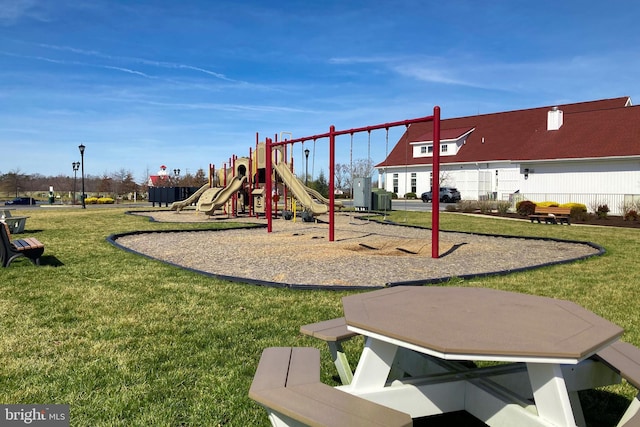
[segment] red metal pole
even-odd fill
[[[440,184],[439,180],[440,166],[440,108],[437,106],[434,107],[433,131],[434,143],[433,154],[433,164],[432,169],[433,173],[432,192],[432,258],[436,259],[439,258],[439,194]]]
[[[265,143],[265,156],[266,154],[265,163],[265,170],[266,168],[265,177],[265,214],[267,218],[267,230],[270,234],[272,231],[272,214],[271,207],[272,199],[271,195],[272,189],[272,159],[271,150],[272,142],[270,138],[266,138]]]
[[[252,194],[253,186],[253,166],[252,151],[252,147],[249,147],[249,151],[248,170],[247,172],[248,176],[247,184],[248,192],[248,214],[251,218],[253,215],[253,198]]]
[[[237,193],[234,193],[231,198],[231,215],[235,217],[237,213],[236,214],[237,204]],[[233,154],[232,159],[232,177],[235,178],[236,176],[236,162],[237,156]]]
[[[335,217],[334,212],[335,202],[334,197],[334,176],[335,154],[335,126],[331,124],[329,134],[329,206],[329,241],[334,242]]]

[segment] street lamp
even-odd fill
[[[81,143],[78,147],[81,155],[81,168],[82,190],[82,208],[86,210],[85,197],[85,187],[84,166],[84,156],[85,146]]]
[[[71,204],[75,205],[76,201],[76,186],[77,176],[77,172],[80,166],[80,162],[72,162],[72,166],[74,173],[73,192],[73,203]]]
[[[304,152],[306,160],[305,173],[305,185],[308,185],[308,160],[310,152],[310,150],[309,149],[305,149]]]

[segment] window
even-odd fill
[[[416,193],[417,191],[417,177],[416,173],[411,173],[411,191],[412,193]]]
[[[428,149],[428,153],[432,153],[433,151],[433,146],[429,146],[427,147]]]
[[[448,145],[446,144],[442,145],[441,146],[441,152],[444,153],[448,151]]]
[[[398,175],[399,174],[395,173],[393,175],[393,193],[398,193],[398,184],[399,178],[398,180]]]
[[[427,152],[427,148],[426,146],[422,146],[421,148],[420,146],[420,153],[422,154],[426,154]]]

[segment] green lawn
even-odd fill
[[[299,325],[341,316],[341,299],[347,292],[274,289],[212,279],[120,250],[104,240],[112,233],[140,230],[211,228],[217,224],[156,224],[143,217],[126,215],[123,208],[43,209],[15,212],[30,216],[24,236],[36,237],[46,245],[44,266],[37,268],[24,259],[0,271],[0,324],[0,403],[62,403],[71,405],[71,426],[269,426],[265,411],[246,396],[261,352],[267,346],[316,346],[322,350],[324,382],[334,383],[334,370],[325,344],[299,334]],[[640,277],[639,247],[640,231],[599,227],[551,226],[442,213],[441,229],[562,238],[595,242],[607,248],[606,256],[512,275],[452,283],[457,285],[490,287],[572,300],[625,328],[624,340],[640,346],[640,311],[637,306]],[[609,393],[586,395],[587,400],[631,398],[636,390],[626,385],[608,388]],[[395,221],[429,226],[429,214],[396,211],[387,217]],[[355,361],[362,341],[356,338],[346,349]],[[519,255],[505,252],[504,256],[527,256],[525,247]]]

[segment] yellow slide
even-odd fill
[[[200,198],[198,202],[197,209],[198,212],[203,212],[208,215],[213,215],[215,210],[220,208],[230,199],[233,194],[242,189],[242,187],[247,178],[246,176],[236,176],[229,182],[227,186],[222,189],[218,188],[207,190]],[[217,192],[211,192],[211,197],[205,197],[210,190],[217,190]]]
[[[185,200],[173,202],[170,208],[172,210],[180,211],[184,208],[188,206],[193,203],[200,198],[200,197],[206,190],[210,188],[208,183],[205,184],[193,194]]]
[[[289,165],[285,162],[280,162],[274,166],[274,168],[285,184],[291,191],[300,204],[301,204],[314,215],[320,215],[328,212],[328,205],[315,201],[308,192],[306,187],[290,170]]]

